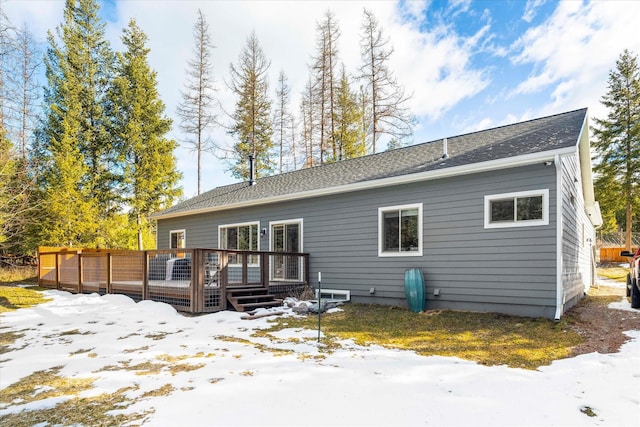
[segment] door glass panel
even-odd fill
[[[271,236],[272,234],[272,247],[274,252],[292,252],[296,253],[300,252],[300,225],[297,223],[284,224],[272,225]],[[288,255],[274,255],[272,258],[272,279],[300,281],[300,257]]]

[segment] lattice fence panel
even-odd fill
[[[154,301],[166,303],[171,305],[178,309],[183,309],[191,306],[191,271],[192,261],[190,252],[176,251],[168,253],[163,251],[149,257],[149,299]]]
[[[104,293],[106,289],[107,279],[107,258],[106,254],[88,256],[85,254],[81,256],[82,270],[82,289],[84,293],[97,292]]]
[[[142,300],[143,292],[143,272],[144,252],[131,252],[129,253],[115,253],[111,255],[111,272],[112,276],[111,285],[111,293],[120,293],[128,296],[136,301]]]

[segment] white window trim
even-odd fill
[[[378,207],[378,257],[417,257],[423,255],[423,205],[421,202],[416,204],[411,204],[394,206],[382,207]],[[383,213],[391,211],[395,211],[413,209],[418,208],[418,251],[412,252],[383,252],[384,245],[383,226]]]
[[[269,223],[269,251],[273,251],[273,242],[271,238],[272,235],[271,230],[274,225],[280,225],[293,224],[297,223],[299,226],[299,242],[300,250],[299,248],[300,253],[304,253],[304,233],[303,218],[294,219],[271,221]]]
[[[178,229],[174,230],[170,230],[169,235],[170,233],[169,240],[169,249],[184,249],[182,248],[172,248],[171,245],[172,238],[172,234],[177,233],[183,233],[184,237],[184,248],[186,248],[186,241],[187,243],[186,234],[186,230],[184,229]]]
[[[221,229],[235,227],[256,225],[258,233],[257,236],[257,251],[261,250],[260,249],[260,221],[251,221],[249,222],[236,223],[226,224],[222,224],[218,226],[218,248],[222,249],[221,236]],[[260,264],[248,263],[248,266],[254,267]],[[228,264],[231,266],[238,266],[242,264]]]
[[[541,226],[549,224],[549,189],[541,189],[539,190],[534,190],[518,192],[507,193],[487,195],[484,196],[484,227],[485,229]],[[542,196],[542,219],[538,220],[517,221],[492,223],[490,222],[491,216],[490,202],[493,200],[506,199],[520,197],[531,197],[534,196]]]

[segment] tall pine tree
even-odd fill
[[[595,171],[597,175],[595,182],[596,195],[605,208],[609,208],[605,215],[614,215],[618,207],[622,207],[624,211],[626,239],[625,244],[627,250],[631,249],[631,236],[634,220],[640,211],[640,139],[640,70],[638,66],[638,57],[625,49],[616,62],[616,69],[610,72],[608,82],[608,92],[602,97],[601,102],[609,110],[606,119],[594,119],[593,133],[595,138],[593,146],[597,153]]]
[[[94,0],[65,0],[64,21],[56,30],[57,38],[50,31],[48,35],[49,46],[45,59],[47,83],[45,90],[45,115],[33,152],[40,171],[39,183],[45,194],[48,205],[43,210],[42,242],[48,244],[105,245],[104,239],[100,234],[104,227],[100,227],[117,208],[116,198],[118,181],[116,151],[112,138],[107,131],[106,95],[112,73],[113,54],[104,36],[104,25],[98,15],[98,3]]]
[[[213,74],[213,64],[211,60],[211,52],[214,47],[209,32],[209,26],[202,11],[198,9],[198,17],[193,29],[194,43],[194,57],[187,62],[187,81],[185,85],[185,91],[181,92],[182,100],[178,107],[177,112],[181,119],[180,127],[187,136],[186,144],[197,153],[197,194],[201,193],[201,174],[202,153],[214,149],[214,145],[207,133],[207,129],[215,124],[216,118],[215,110],[216,106],[216,100],[214,96],[216,89]]]
[[[338,150],[336,150],[338,157],[330,160],[338,161],[362,156],[366,154],[366,149],[362,142],[361,110],[358,101],[357,94],[351,92],[350,83],[343,63],[340,81],[337,91],[335,114],[335,129],[333,139]]]
[[[152,233],[148,216],[154,212],[170,206],[175,198],[181,194],[181,190],[177,185],[181,175],[177,172],[174,154],[177,143],[165,136],[171,130],[171,120],[164,115],[165,106],[158,95],[156,73],[150,68],[147,57],[150,50],[146,47],[147,37],[137,25],[134,20],[130,21],[121,38],[126,51],[117,54],[116,75],[109,95],[113,108],[112,132],[116,136],[120,154],[124,161],[123,178],[125,203],[137,231],[137,245],[139,250],[144,249],[143,237]]]
[[[396,142],[405,139],[412,135],[415,119],[406,105],[410,97],[405,95],[404,90],[397,82],[392,74],[388,64],[393,48],[389,46],[389,39],[383,37],[382,31],[377,20],[371,11],[365,9],[363,13],[363,19],[361,27],[361,54],[363,61],[361,68],[361,78],[365,81],[368,92],[367,98],[370,103],[369,129],[371,144],[371,150],[374,154],[379,148],[379,138],[383,135],[389,136],[395,145],[402,145]]]
[[[237,65],[230,64],[231,83],[230,88],[237,97],[236,106],[233,115],[233,124],[229,133],[237,139],[234,148],[235,163],[230,170],[235,178],[249,179],[250,174],[248,158],[251,154],[255,160],[255,167],[256,177],[268,175],[273,169],[273,161],[271,157],[271,151],[273,147],[272,132],[271,102],[268,96],[268,72],[270,64],[258,42],[254,31],[248,38],[246,44],[240,55]]]
[[[281,175],[283,173],[286,160],[285,157],[288,151],[294,157],[293,166],[295,169],[295,147],[293,147],[293,132],[290,133],[291,126],[289,125],[293,122],[293,118],[289,111],[290,91],[286,74],[281,70],[278,77],[276,91],[276,106],[274,114],[274,122],[277,139],[278,148],[277,149],[279,157],[278,164],[278,171]]]
[[[326,10],[323,21],[318,22],[317,27],[316,54],[312,59],[313,91],[314,103],[317,109],[318,124],[316,128],[319,134],[318,138],[320,151],[319,155],[320,164],[325,163],[325,157],[334,162],[338,157],[338,148],[334,137],[336,133],[336,101],[339,83],[338,68],[338,44],[340,36],[340,30],[334,14],[330,10]]]

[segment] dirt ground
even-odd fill
[[[618,351],[622,344],[630,339],[622,331],[635,330],[640,330],[640,310],[629,311],[608,308],[608,304],[612,302],[619,302],[625,294],[625,289],[618,287],[599,286],[591,289],[588,294],[574,307],[565,314],[573,329],[583,337],[586,341],[574,348],[574,355],[596,352],[603,353],[613,353]]]

